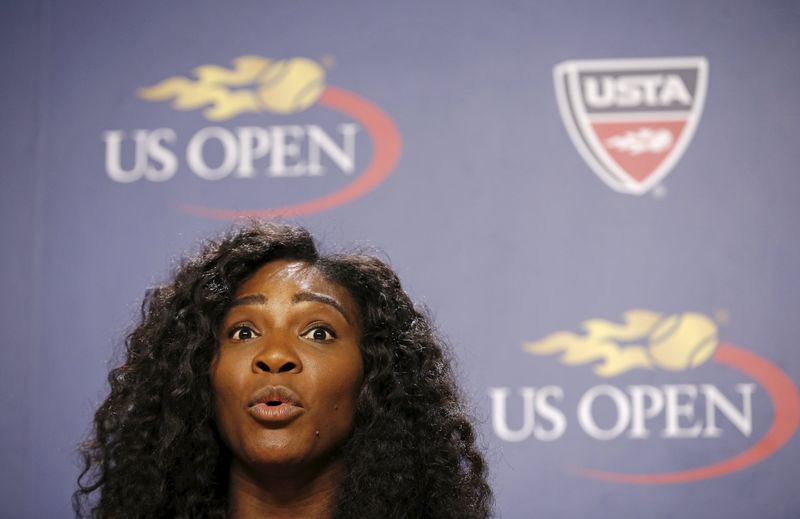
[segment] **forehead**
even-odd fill
[[[353,315],[358,315],[355,303],[349,291],[342,286],[329,280],[314,266],[304,261],[290,260],[274,260],[263,265],[241,285],[236,292],[235,297],[259,294],[268,295],[272,293],[288,291],[292,293],[305,292],[311,292],[330,296],[335,299]]]

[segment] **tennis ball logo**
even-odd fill
[[[228,68],[212,65],[203,65],[195,69],[196,79],[182,76],[171,76],[152,86],[141,88],[138,93],[141,98],[150,101],[163,101],[172,100],[172,108],[184,111],[201,109],[207,119],[215,121],[227,120],[243,113],[269,112],[287,114],[304,110],[316,104],[326,87],[326,72],[323,66],[312,60],[298,57],[282,60],[274,60],[259,56],[240,56],[234,60],[234,68]]]
[[[624,312],[624,323],[618,323],[601,319],[591,319],[583,322],[585,333],[559,332],[553,333],[538,341],[524,344],[528,352],[538,355],[561,354],[560,362],[569,365],[592,363],[594,373],[602,377],[612,377],[637,369],[662,369],[668,371],[681,371],[696,367],[710,359],[719,345],[717,326],[712,319],[699,313],[689,312],[678,314],[668,314],[639,309]]]
[[[668,315],[656,324],[650,333],[647,350],[653,364],[665,370],[678,371],[698,366],[710,358],[718,346],[718,334],[716,325],[712,320],[701,314],[692,312],[675,315]]]
[[[325,88],[325,69],[317,63],[311,60],[303,58],[295,58],[287,60],[270,61],[258,80],[258,99],[266,110],[278,113],[286,114],[303,110],[316,103]]]

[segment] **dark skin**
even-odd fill
[[[217,424],[223,438],[233,455],[230,471],[229,517],[236,519],[267,516],[272,518],[295,517],[324,518],[331,517],[343,471],[341,448],[352,431],[356,399],[363,379],[363,362],[360,350],[361,328],[355,303],[346,289],[328,281],[313,267],[303,262],[279,260],[265,264],[239,288],[221,326],[219,350],[211,368]]]

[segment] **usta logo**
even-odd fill
[[[706,92],[708,63],[702,56],[681,58],[666,58],[568,61],[558,64],[554,69],[555,88],[561,117],[573,143],[585,161],[608,186],[621,193],[641,195],[658,185],[677,163],[692,138],[702,113]]]
[[[586,94],[586,103],[593,108],[608,108],[612,107],[627,108],[640,106],[653,107],[669,107],[675,104],[685,107],[689,107],[693,99],[680,76],[673,74],[651,74],[618,77],[605,75],[597,77],[589,76],[585,77],[583,86]]]

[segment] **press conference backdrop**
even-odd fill
[[[800,3],[792,1],[556,2],[493,1],[383,2],[234,1],[124,2],[6,1],[2,7],[4,73],[2,161],[3,310],[0,514],[5,517],[68,517],[77,469],[76,445],[88,433],[91,415],[107,391],[104,378],[137,314],[144,289],[166,279],[181,254],[246,217],[281,217],[310,227],[328,249],[353,247],[373,250],[390,260],[417,301],[428,306],[454,349],[457,369],[488,455],[498,517],[800,518],[799,368],[800,254],[797,229],[800,188]]]

